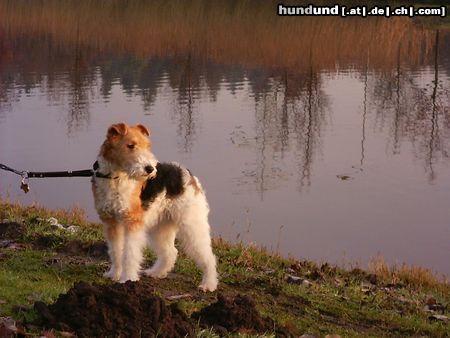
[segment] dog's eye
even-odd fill
[[[127,147],[130,149],[135,149],[135,144],[127,144]]]

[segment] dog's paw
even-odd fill
[[[163,279],[167,277],[168,273],[167,271],[162,271],[158,269],[150,268],[144,271],[145,276],[146,275],[153,278]]]
[[[202,291],[205,292],[212,292],[216,290],[218,285],[217,281],[211,281],[207,282],[202,282],[199,286],[198,288]]]
[[[139,280],[139,278],[138,274],[134,274],[136,275],[131,275],[125,276],[127,275],[122,275],[118,281],[120,283],[124,283],[128,281],[130,281],[134,282]]]
[[[110,269],[110,270],[105,272],[103,275],[105,278],[109,278],[113,280],[114,281],[118,281],[120,278],[120,272],[119,272],[114,269]]]

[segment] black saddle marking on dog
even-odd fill
[[[157,170],[156,177],[147,180],[144,187],[141,192],[140,197],[144,208],[148,207],[150,203],[154,201],[159,194],[166,190],[166,196],[169,198],[173,198],[184,193],[183,177],[182,168],[175,164],[167,163],[158,163],[156,167]]]

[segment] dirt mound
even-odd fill
[[[25,231],[25,226],[22,224],[15,222],[0,222],[0,239],[17,239],[21,238],[21,237]]]
[[[41,302],[35,302],[35,308],[40,316],[42,324],[49,328],[55,328],[66,331],[73,331],[80,337],[104,337],[108,336],[137,337],[183,337],[193,335],[193,326],[186,315],[174,304],[166,306],[164,300],[154,294],[153,288],[142,283],[130,282],[123,284],[99,285],[80,282],[66,293],[60,296],[54,304],[48,306]]]
[[[276,332],[278,336],[292,336],[285,328],[277,328],[273,320],[267,317],[262,317],[256,309],[254,301],[247,296],[238,295],[233,299],[231,299],[219,294],[218,301],[193,314],[192,317],[200,321],[200,324],[205,327],[213,327],[216,332],[220,334],[225,334],[231,332],[260,333],[269,332]]]
[[[58,252],[64,253],[70,255],[84,255],[99,259],[108,259],[107,244],[103,241],[96,241],[92,243],[86,243],[79,240],[72,240],[63,244],[62,247],[58,248]]]

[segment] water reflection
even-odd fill
[[[431,248],[429,265],[445,271],[447,243],[441,243],[447,232],[447,206],[441,206],[448,196],[435,197],[441,190],[428,187],[430,182],[444,187],[450,136],[449,94],[450,82],[450,33],[425,29],[406,18],[363,20],[340,20],[336,18],[282,20],[273,16],[269,5],[262,5],[261,11],[251,17],[233,1],[204,7],[205,1],[198,0],[185,8],[183,20],[170,7],[155,9],[155,2],[111,2],[103,7],[91,2],[87,7],[71,6],[69,2],[39,2],[46,10],[36,10],[36,3],[0,1],[0,129],[22,124],[18,117],[34,115],[53,126],[62,124],[66,131],[55,140],[63,143],[70,139],[81,145],[71,145],[80,157],[64,160],[78,165],[108,123],[121,119],[136,119],[156,125],[159,150],[192,163],[211,188],[209,194],[220,235],[228,231],[225,227],[235,222],[242,228],[252,222],[262,230],[249,236],[270,247],[280,228],[287,232],[286,243],[276,245],[286,253],[324,259],[342,256],[343,248],[357,252],[352,257],[365,259],[380,252],[393,257],[415,257],[413,262],[422,262],[409,247],[396,252],[406,230],[415,235],[414,240],[423,238],[424,223],[413,223],[421,217],[410,206],[422,204],[421,195],[407,192],[411,189],[425,190],[423,197],[435,201],[427,214],[435,233],[430,232],[438,248]],[[6,137],[0,136],[0,152],[10,160],[19,161]],[[41,111],[32,110],[43,101],[44,107],[58,111],[57,124]],[[422,166],[429,182],[421,186],[422,171],[416,176],[414,160]],[[391,225],[398,231],[391,242],[382,236]],[[91,193],[87,190],[67,198],[80,202]],[[344,183],[335,178],[337,174],[348,174],[353,181]],[[390,205],[397,205],[405,219],[401,219],[397,210],[388,211]],[[366,241],[351,240],[356,233],[367,237]],[[45,200],[48,188],[41,188],[39,198]],[[21,144],[17,148],[27,151],[29,145]],[[320,247],[334,248],[327,254]],[[31,6],[25,16],[23,6]],[[398,194],[407,195],[400,203]],[[123,114],[117,113],[116,108],[126,110]],[[392,183],[401,185],[400,193]],[[96,150],[89,150],[89,160]],[[43,161],[35,157],[34,165]]]
[[[221,88],[235,94],[248,82],[249,94],[254,100],[255,122],[255,152],[258,156],[255,168],[248,171],[259,191],[269,190],[278,179],[273,164],[294,146],[297,156],[299,186],[309,185],[311,168],[316,148],[320,148],[320,132],[329,106],[326,94],[323,89],[323,79],[329,75],[313,65],[314,61],[311,55],[309,69],[295,72],[286,69],[247,69],[240,66],[218,64],[213,62],[195,59],[191,56],[138,58],[128,55],[123,56],[95,51],[89,48],[82,48],[77,44],[68,48],[54,48],[55,44],[51,36],[38,39],[21,36],[7,39],[3,32],[1,69],[2,103],[1,110],[5,110],[13,102],[37,88],[54,104],[68,104],[66,121],[69,134],[89,123],[89,104],[99,96],[106,102],[110,101],[112,86],[117,82],[129,97],[140,96],[145,111],[150,112],[158,94],[166,84],[174,92],[171,116],[177,121],[180,146],[184,151],[190,151],[195,140],[199,121],[195,116],[200,99],[214,102]],[[424,51],[423,58],[428,57],[429,65],[419,78],[407,58],[402,58],[401,43],[397,49],[395,68],[376,72],[369,50],[366,51],[366,61],[359,66],[361,70],[355,72],[364,86],[361,152],[361,167],[363,166],[365,121],[368,110],[375,110],[378,128],[390,128],[392,152],[399,153],[402,140],[406,138],[415,145],[415,153],[425,161],[431,181],[434,177],[433,162],[437,159],[447,156],[444,135],[448,135],[448,77],[439,78],[439,71],[448,73],[448,69],[441,69],[439,46],[448,42],[448,36],[436,31],[432,55]],[[31,61],[27,55],[34,55]]]
[[[397,59],[397,66],[389,72],[385,73],[380,77],[374,79],[371,100],[375,108],[380,128],[390,128],[391,133],[392,152],[397,155],[400,151],[401,142],[406,139],[414,145],[415,155],[422,159],[431,181],[435,179],[435,172],[432,166],[436,161],[447,157],[448,139],[449,99],[449,85],[448,76],[439,78],[440,68],[440,45],[442,44],[439,31],[435,31],[435,42],[431,64],[426,68],[426,72],[421,76],[405,67],[404,61],[398,52]]]
[[[254,86],[255,100],[256,142],[255,146],[256,158],[256,167],[254,171],[254,183],[261,194],[266,190],[274,189],[282,178],[283,174],[278,164],[284,160],[285,155],[292,152],[296,154],[298,184],[299,188],[310,185],[311,168],[315,152],[320,146],[320,135],[328,107],[328,101],[323,89],[320,76],[311,66],[310,71],[302,74],[290,74],[286,72],[271,77],[271,83],[260,93],[256,92]]]

